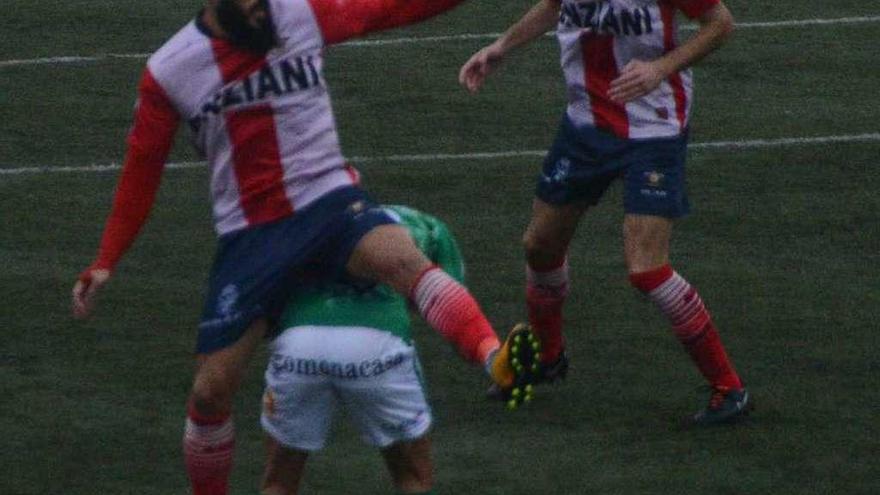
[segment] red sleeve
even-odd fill
[[[464,0],[308,0],[316,17],[326,44],[338,43],[354,37],[359,37],[371,32],[412,24],[432,17],[449,10],[460,4]]]
[[[674,6],[680,10],[687,16],[692,19],[696,19],[701,17],[710,10],[719,4],[721,0],[669,0]]]
[[[91,268],[112,269],[134,241],[147,219],[157,192],[165,162],[172,146],[180,118],[167,96],[147,69],[141,80],[133,124],[127,140],[127,150],[111,211],[105,226],[97,259]]]

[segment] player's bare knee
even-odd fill
[[[527,257],[530,258],[541,255],[543,250],[546,246],[546,242],[543,242],[532,230],[527,230],[522,237],[522,244]]]
[[[194,388],[191,394],[191,402],[192,406],[199,414],[207,416],[212,416],[225,413],[231,410],[231,404],[232,402],[228,396],[218,393],[213,393],[207,390],[199,390]]]
[[[389,268],[389,272],[396,278],[406,280],[417,277],[425,268],[431,265],[430,261],[418,251],[402,253],[393,259]]]
[[[669,260],[669,246],[672,224],[670,220],[660,217],[633,215],[626,218],[623,225],[624,254],[627,267],[629,273],[639,273],[651,270],[667,264]]]
[[[414,245],[403,245],[394,251],[381,254],[376,277],[378,281],[389,285],[401,294],[407,294],[417,280],[420,274],[432,265],[431,261],[426,258]]]
[[[228,379],[224,379],[223,374],[211,373],[209,377],[199,372],[194,382],[191,392],[191,402],[193,406],[199,413],[209,415],[217,414],[231,410],[233,393],[233,388]]]
[[[628,274],[639,273],[649,271],[664,265],[668,262],[668,248],[663,244],[650,239],[633,239],[626,242],[625,251],[625,261],[627,268]]]
[[[407,254],[389,256],[382,262],[381,269],[377,274],[377,281],[390,285],[394,289],[400,294],[407,295],[421,273],[431,266],[431,262],[427,258],[414,256]]]
[[[551,236],[540,235],[528,229],[523,236],[522,241],[527,260],[530,266],[536,267],[555,263],[566,254],[566,246],[561,242]]]

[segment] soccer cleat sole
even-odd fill
[[[513,410],[534,399],[534,385],[540,378],[540,370],[541,344],[527,324],[517,324],[507,338],[510,345],[509,364],[514,374],[514,383],[509,389],[500,391],[508,409]]]

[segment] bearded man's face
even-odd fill
[[[216,9],[218,22],[229,38],[230,42],[243,48],[260,53],[264,53],[277,45],[277,39],[274,26],[271,18],[267,0],[217,0]]]

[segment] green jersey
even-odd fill
[[[388,286],[378,285],[366,290],[345,283],[335,283],[312,287],[295,292],[287,304],[280,321],[281,329],[308,325],[350,327],[366,327],[388,331],[407,341],[411,342],[410,321],[407,301]],[[455,240],[444,223],[435,217],[404,206],[386,206],[386,211],[402,225],[408,228],[418,248],[430,259],[459,282],[464,282],[464,268],[462,256]]]

